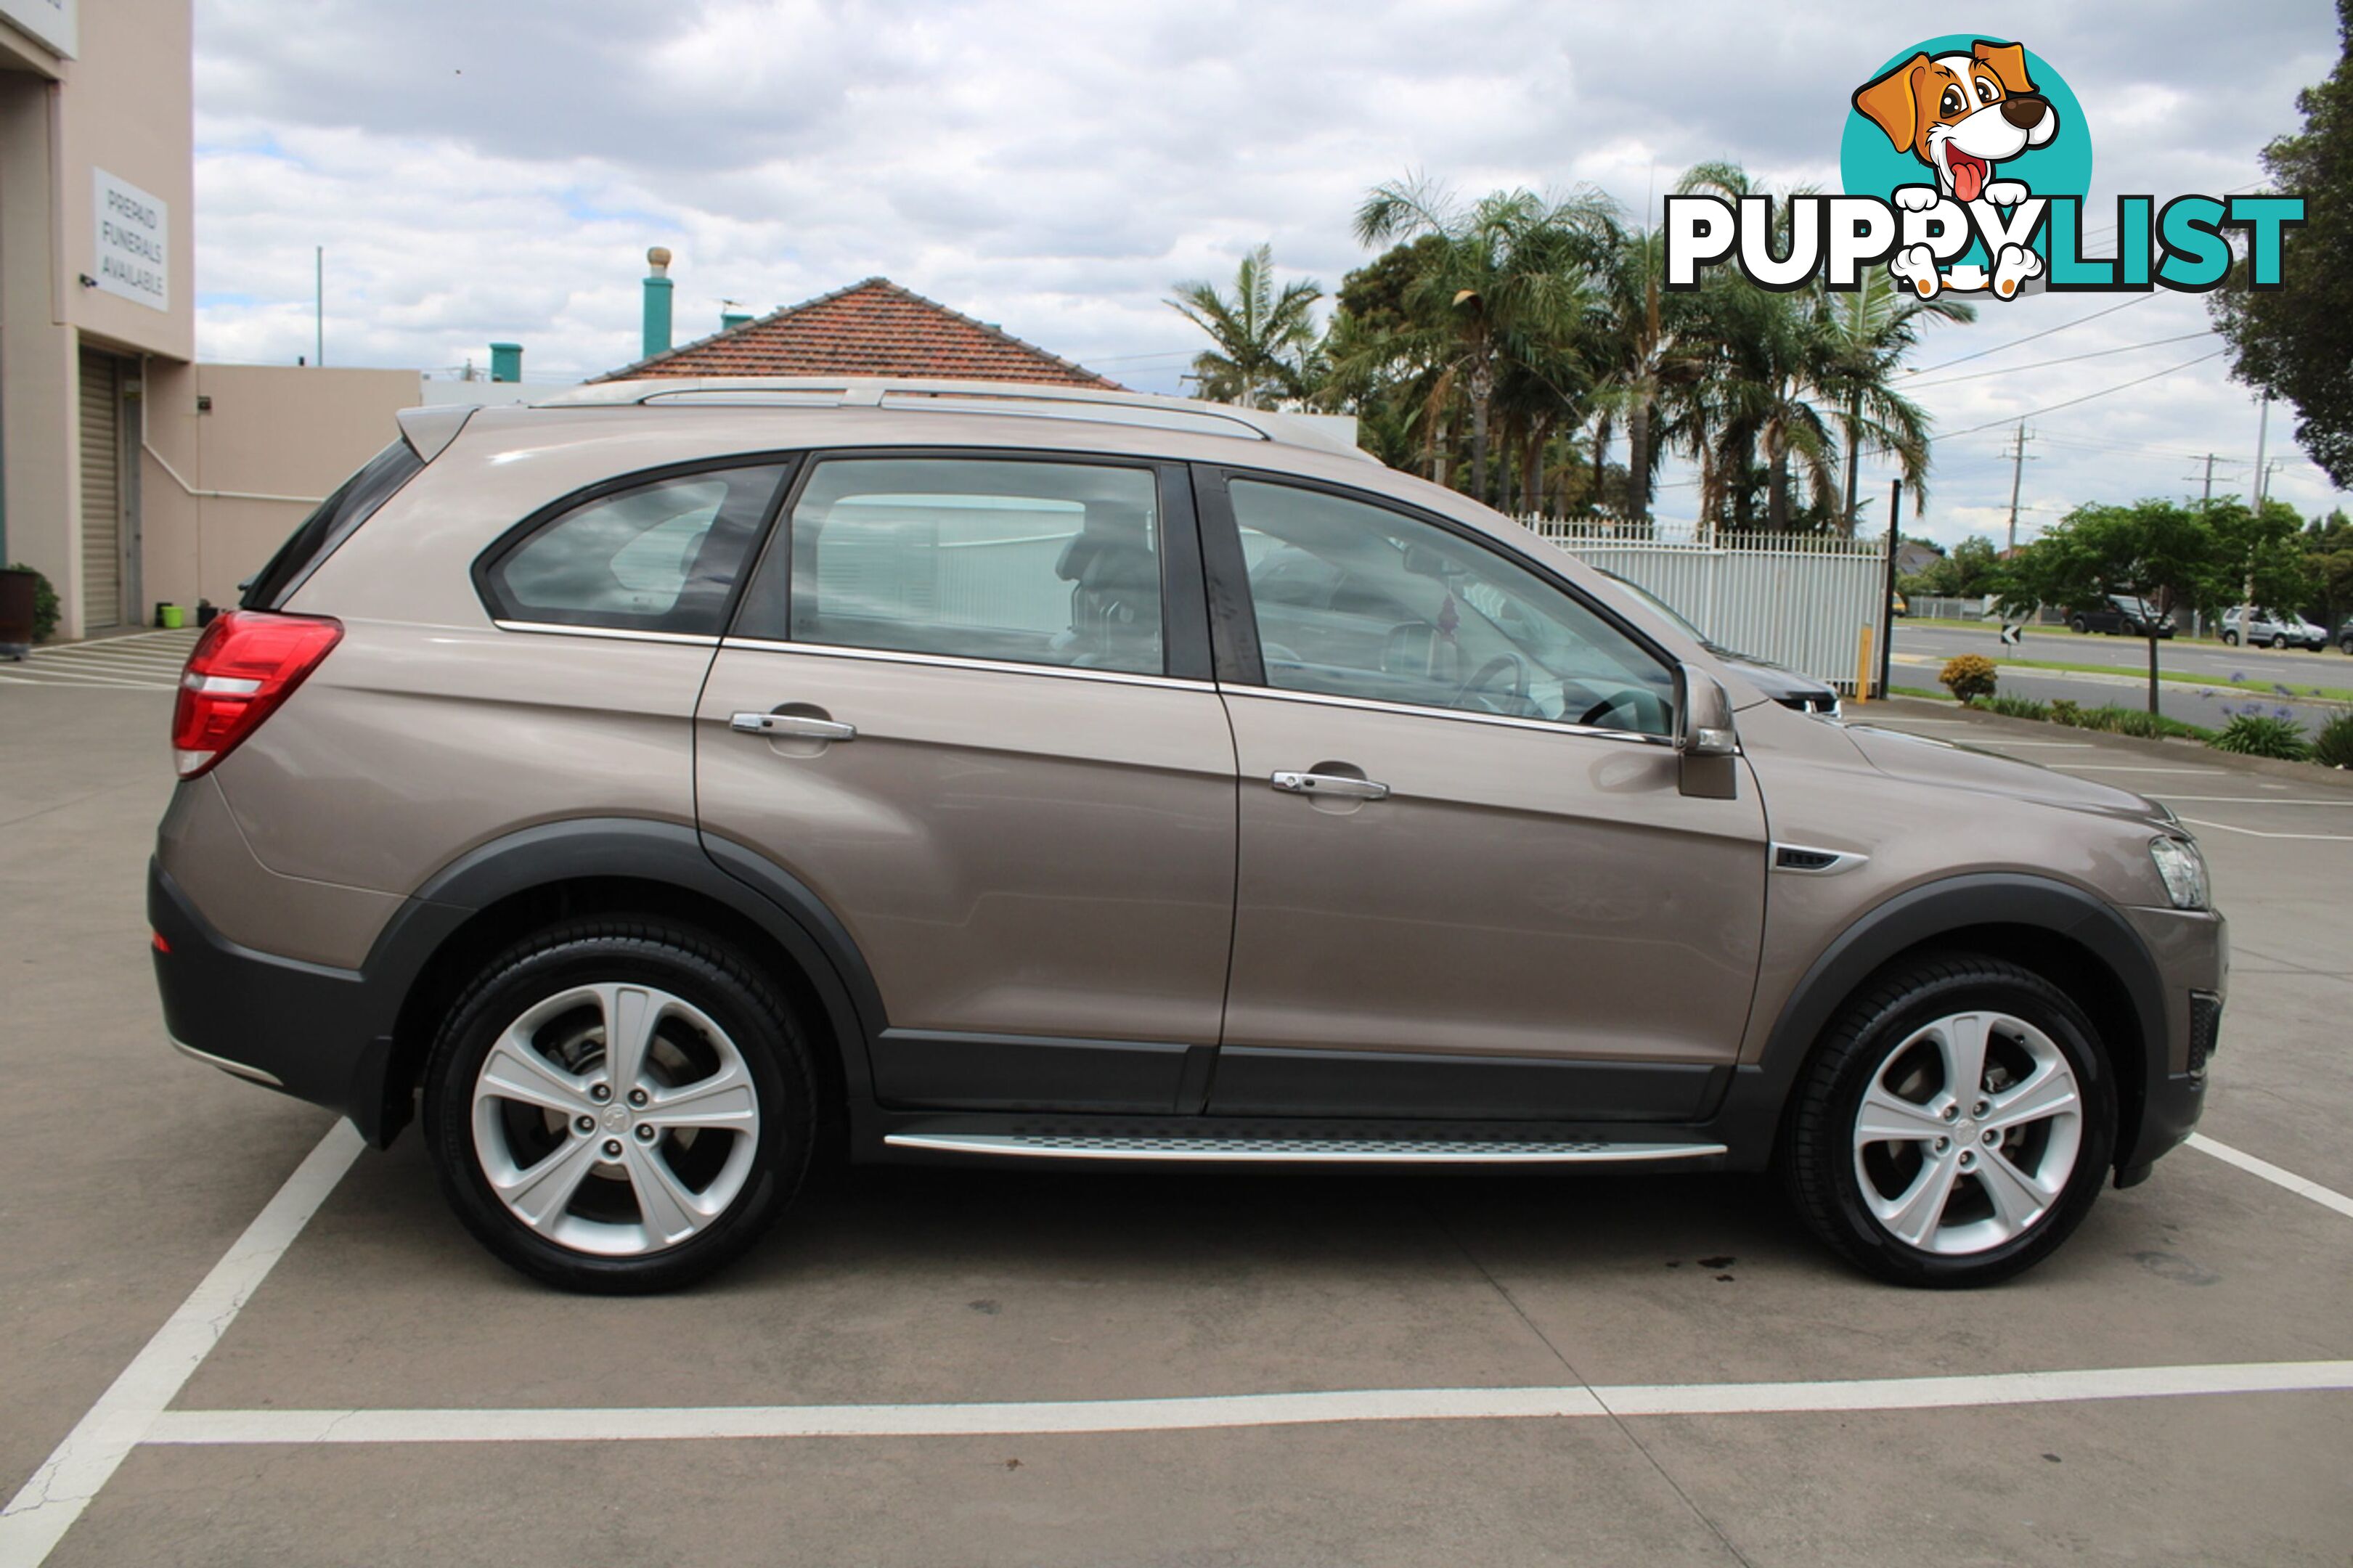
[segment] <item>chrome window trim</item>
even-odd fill
[[[724,648],[844,658],[1003,674],[1039,675],[1105,683],[1214,692],[1213,681],[1058,664],[1023,662],[786,640],[732,637],[725,639]]]
[[[512,620],[493,617],[492,625],[503,631],[674,644],[715,647],[722,639],[714,635],[660,632],[627,628]]]
[[[1262,697],[1280,700],[1485,724],[1546,733],[1631,742],[1674,749],[1674,737],[1566,722],[1532,719],[1263,686],[1235,684],[1220,688],[1225,695]]]

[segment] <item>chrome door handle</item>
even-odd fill
[[[1304,772],[1277,771],[1271,775],[1270,783],[1274,789],[1289,793],[1376,801],[1385,799],[1389,794],[1388,786],[1383,784],[1348,775]]]
[[[853,724],[800,714],[745,711],[733,714],[730,727],[736,731],[754,734],[846,742],[856,738],[857,731]]]

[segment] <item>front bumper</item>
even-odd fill
[[[391,1050],[396,1003],[358,972],[277,957],[239,946],[214,931],[160,863],[151,861],[147,913],[156,938],[153,956],[167,1033],[185,1055],[348,1116],[372,1142],[381,1142],[387,1121],[383,1087]]]
[[[2123,911],[2147,945],[2162,983],[2165,1037],[2160,1049],[2149,1052],[2139,1118],[2122,1128],[2116,1159],[2119,1184],[2129,1186],[2145,1176],[2152,1162],[2184,1141],[2197,1125],[2204,1107],[2211,1058],[2216,1049],[2227,991],[2229,941],[2227,921],[2217,912],[2130,908]]]

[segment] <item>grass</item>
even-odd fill
[[[2274,698],[2281,697],[2280,683],[2254,680],[2220,679],[2190,673],[2159,670],[2159,682]],[[2147,670],[2119,666],[2001,658],[1996,660],[2000,667],[2127,677],[2145,682]],[[2316,686],[2288,688],[2287,696],[2298,699],[2310,698],[2353,704],[2353,689]]]
[[[1890,685],[1887,689],[1890,696],[1913,698],[1949,703],[1954,700],[1948,693],[1939,690],[1904,686]]]

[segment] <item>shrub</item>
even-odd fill
[[[2058,699],[2051,701],[2049,715],[2051,721],[2063,725],[2080,727],[2082,723],[2082,709],[2074,700]]]
[[[1997,668],[1991,659],[1977,655],[1962,655],[1947,660],[1940,674],[1939,680],[1962,704],[1970,704],[1978,698],[1994,696],[1998,682]]]
[[[2339,768],[2353,768],[2353,710],[2340,713],[2322,727],[2311,746],[2313,760],[2323,764]]]
[[[2011,695],[1997,695],[1985,700],[1982,705],[1987,710],[2025,720],[2046,721],[2052,716],[2050,704],[2027,698]]]
[[[2250,713],[2242,713],[2232,718],[2228,725],[2207,742],[2217,749],[2242,755],[2293,761],[2306,760],[2313,750],[2294,721]]]
[[[33,642],[45,642],[55,629],[59,615],[59,601],[51,583],[45,575],[18,562],[12,570],[33,572],[36,580],[33,624]]]
[[[2063,725],[2147,739],[2177,738],[2205,741],[2214,733],[2205,728],[2168,716],[2148,714],[2146,710],[2111,704],[2084,708],[2073,700],[2062,699],[2050,703],[2050,720]]]

